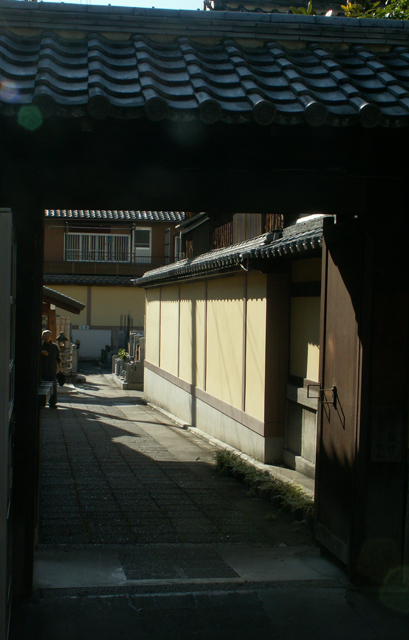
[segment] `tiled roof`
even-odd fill
[[[305,222],[296,224],[286,228],[281,232],[270,232],[249,240],[227,247],[211,251],[194,258],[182,260],[145,273],[143,277],[136,280],[137,286],[147,286],[164,283],[178,279],[199,277],[211,272],[220,271],[233,271],[239,269],[252,260],[267,260],[304,254],[319,250],[322,244],[322,237],[323,217]]]
[[[253,121],[261,125],[307,123],[316,127],[325,123],[342,126],[360,123],[367,127],[407,125],[409,121],[409,21],[213,11],[174,11],[25,2],[0,1],[4,29],[0,29],[0,72],[4,77],[0,93],[0,114],[21,117],[21,107],[35,104],[45,117],[133,118],[143,116],[153,121],[198,118],[207,125],[219,121],[238,123]]]
[[[132,286],[135,277],[123,276],[104,276],[72,275],[49,274],[44,274],[43,281],[48,284],[55,284],[98,285],[109,285]]]
[[[103,220],[128,221],[153,221],[176,222],[182,222],[185,218],[185,213],[172,211],[149,211],[119,210],[45,210],[45,216],[48,218],[71,219],[79,220],[81,219],[92,220],[90,219]]]
[[[86,305],[66,295],[54,290],[49,288],[50,287],[43,286],[43,301],[53,304],[58,308],[66,310],[76,314],[78,314],[84,309]]]

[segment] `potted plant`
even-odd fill
[[[124,349],[119,349],[118,351],[118,355],[117,359],[115,363],[115,374],[118,376],[123,372],[124,366],[127,361],[129,357],[129,356],[128,352]]]

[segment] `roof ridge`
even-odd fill
[[[288,233],[277,238],[277,234],[267,233],[245,241],[219,249],[212,250],[194,258],[188,258],[147,272],[140,278],[136,279],[137,286],[144,286],[166,280],[200,276],[213,271],[238,269],[246,260],[279,258],[289,255],[305,253],[318,250],[322,243],[323,218],[318,220],[292,225],[286,228]],[[269,243],[264,241],[271,236]]]
[[[315,34],[329,42],[336,37],[346,40],[354,36],[361,42],[365,42],[369,35],[378,39],[385,40],[409,28],[408,21],[350,18],[334,16],[254,12],[185,10],[106,6],[40,2],[31,3],[14,0],[0,0],[0,7],[5,23],[14,30],[20,27],[29,27],[33,29],[90,32],[102,32],[107,40],[114,35],[120,40],[122,34],[160,34],[178,36],[188,32],[191,37],[207,35],[223,37],[227,36],[252,39],[266,39],[279,32],[283,39],[289,39],[289,30],[295,31],[291,36],[294,41],[300,41],[305,36],[310,38]]]
[[[185,212],[181,211],[162,211],[122,210],[100,209],[96,210],[92,209],[45,209],[45,217],[48,218],[78,220],[108,220],[119,221],[123,220],[130,221],[128,220],[161,221],[173,221],[178,222],[185,219]]]

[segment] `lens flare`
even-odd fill
[[[409,584],[407,581],[409,567],[396,567],[389,572],[384,582],[384,584],[380,589],[379,596],[383,605],[399,613],[407,615],[409,612]]]
[[[9,103],[13,103],[17,100],[19,95],[19,91],[17,86],[15,82],[11,80],[4,79],[0,81],[0,101]]]
[[[43,122],[43,118],[41,113],[38,107],[34,105],[29,106],[25,106],[21,107],[19,111],[17,120],[19,125],[26,129],[30,131],[34,131],[40,127]]]

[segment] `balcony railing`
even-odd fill
[[[126,251],[117,251],[109,253],[105,250],[98,251],[96,250],[83,251],[70,249],[66,251],[66,262],[110,262],[114,263],[119,262],[123,263],[148,264],[152,261],[151,256],[135,256]]]
[[[146,271],[157,268],[169,263],[169,259],[162,256],[153,256],[151,257],[139,257],[130,262],[88,261],[53,261],[45,260],[43,268],[45,274],[74,275],[103,275],[132,276],[142,276]],[[170,261],[174,261],[171,257]]]

